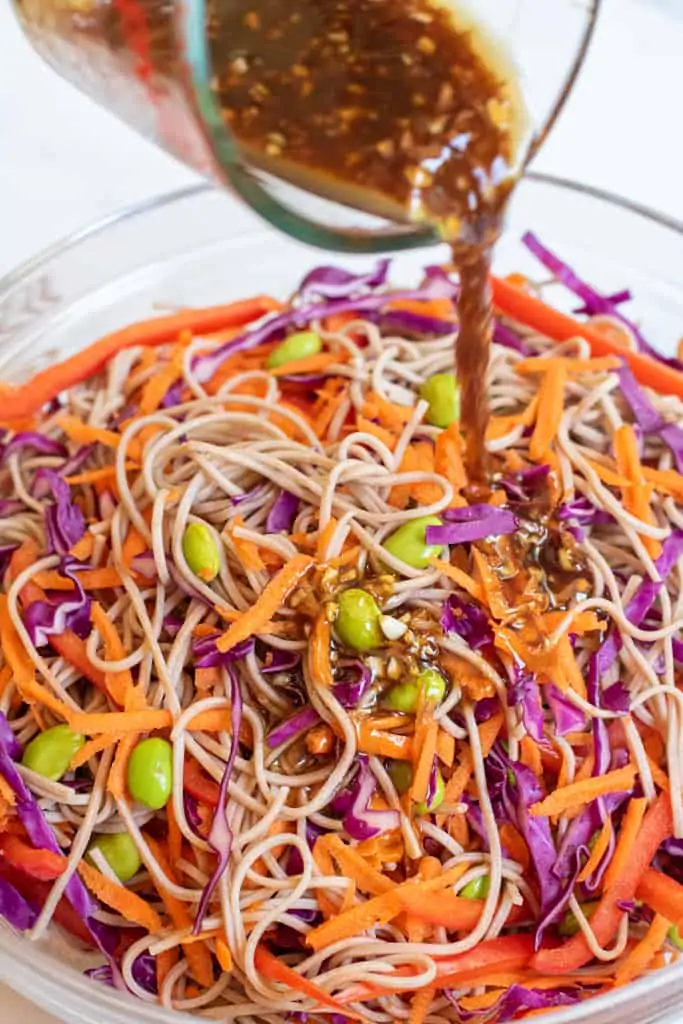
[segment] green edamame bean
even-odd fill
[[[98,850],[103,856],[114,873],[123,884],[136,875],[141,866],[141,859],[134,841],[127,832],[120,833],[104,834],[100,835],[90,843],[85,859],[92,863],[92,859],[87,855],[93,850]]]
[[[446,693],[446,682],[442,675],[437,671],[433,669],[425,669],[419,673],[417,680],[418,686],[426,702],[437,704],[442,702]]]
[[[384,703],[393,710],[409,714],[416,714],[421,694],[426,702],[437,704],[441,702],[445,696],[446,688],[445,680],[436,670],[427,669],[418,674],[417,679],[394,685],[384,697]]]
[[[437,767],[436,776],[436,781],[435,792],[430,802],[425,801],[419,802],[415,805],[415,812],[422,816],[436,811],[443,801],[445,796],[445,785],[441,771]]]
[[[577,918],[570,909],[565,914],[558,926],[558,930],[559,934],[565,937],[571,937],[577,934],[580,928]],[[585,917],[590,919],[598,905],[598,901],[591,901],[579,905]]]
[[[438,517],[430,515],[414,519],[402,525],[384,541],[383,546],[390,554],[414,568],[419,569],[424,569],[428,567],[430,558],[438,557],[443,549],[443,545],[429,545],[426,540],[426,530],[428,526],[438,526],[443,525]]]
[[[338,600],[338,609],[335,624],[336,633],[344,645],[359,651],[369,651],[384,644],[384,637],[379,622],[381,614],[379,607],[371,594],[359,588],[351,588],[341,593]]]
[[[398,760],[390,760],[387,765],[387,771],[398,793],[401,795],[407,792],[412,785],[413,773],[410,762]]]
[[[190,523],[185,529],[182,540],[182,547],[183,553],[189,567],[193,573],[205,582],[211,582],[218,574],[220,570],[220,555],[218,547],[210,529],[204,523]]]
[[[322,349],[322,339],[314,332],[301,332],[290,335],[271,352],[266,361],[267,368],[274,369],[283,365],[306,358],[319,353]]]
[[[25,748],[22,758],[22,764],[33,771],[53,781],[59,781],[68,770],[72,759],[85,743],[85,737],[72,731],[67,725],[61,724],[48,729],[33,738]]]
[[[419,700],[419,686],[417,681],[413,680],[393,686],[388,692],[384,698],[384,702],[386,706],[393,710],[409,714],[413,714],[416,712]]]
[[[430,404],[426,414],[426,422],[441,428],[446,428],[460,417],[460,398],[458,385],[455,376],[449,373],[434,374],[420,386],[420,397]]]
[[[683,937],[677,925],[672,925],[667,934],[667,937],[678,950],[683,950]]]
[[[153,737],[140,741],[133,750],[127,765],[127,785],[131,796],[137,801],[152,809],[157,810],[165,806],[171,794],[173,782],[172,753],[172,745],[165,739]]]
[[[471,899],[479,899],[483,900],[487,897],[490,890],[490,876],[487,874],[480,876],[473,880],[463,887],[459,894],[460,896]]]

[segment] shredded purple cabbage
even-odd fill
[[[523,723],[528,734],[537,741],[542,739],[544,734],[544,717],[540,693],[540,688],[533,674],[526,671],[518,664],[513,664],[513,680],[508,689],[508,703],[510,707],[521,705]]]
[[[55,498],[55,503],[47,507],[44,514],[49,552],[67,556],[70,550],[84,535],[86,527],[84,516],[80,508],[72,501],[70,487],[59,474],[52,470],[42,470],[50,484],[51,492]]]
[[[37,912],[11,883],[7,881],[0,874],[0,917],[4,918],[10,925],[19,931],[25,931],[32,927],[38,916]]]
[[[361,659],[345,662],[340,666],[344,675],[348,672],[355,673],[355,678],[351,679],[344,678],[334,684],[333,691],[334,696],[344,708],[348,709],[357,707],[361,699],[372,684],[372,673],[366,664]]]
[[[29,450],[40,455],[66,457],[67,451],[63,444],[35,431],[24,431],[15,434],[11,440],[0,449],[0,462],[4,462],[10,455]]]
[[[585,727],[586,719],[584,712],[565,697],[555,685],[552,684],[545,688],[545,696],[555,720],[555,731],[558,736],[564,736],[569,733],[582,731]]]
[[[27,607],[24,613],[24,623],[33,644],[38,648],[48,643],[50,636],[61,635],[68,629],[75,633],[83,640],[89,635],[91,628],[91,600],[82,586],[78,577],[79,570],[86,568],[71,558],[64,558],[59,568],[60,574],[74,582],[75,592],[61,592],[51,595],[48,599],[35,601]]]
[[[237,660],[245,657],[254,650],[254,640],[250,638],[243,641],[226,652],[220,652],[216,645],[221,634],[217,632],[216,634],[193,639],[192,647],[196,668],[210,668],[226,666]]]
[[[268,734],[266,741],[269,748],[273,749],[286,742],[290,741],[319,723],[321,719],[317,711],[311,705],[306,705],[294,715],[278,726]]]
[[[201,897],[193,927],[193,934],[199,934],[210,901],[216,887],[228,864],[232,847],[233,835],[227,816],[228,788],[237,754],[242,717],[243,702],[238,678],[231,665],[227,665],[230,682],[231,722],[231,747],[220,784],[217,804],[207,841],[217,857],[217,862]]]
[[[637,424],[645,434],[653,434],[659,437],[670,449],[673,455],[679,472],[683,472],[683,429],[676,424],[665,421],[656,410],[635,378],[630,368],[625,363],[618,371],[618,375],[622,394],[632,412]]]
[[[526,468],[508,476],[502,478],[500,482],[509,500],[516,502],[527,503],[537,492],[540,486],[545,486],[550,470],[549,465],[543,464]]]
[[[517,519],[511,511],[492,506],[481,504],[460,508],[452,508],[443,513],[443,518],[449,521],[441,526],[428,526],[426,532],[426,540],[428,544],[457,544],[468,543],[492,537],[514,533],[517,528]]]
[[[360,754],[357,759],[359,768],[352,786],[350,805],[343,818],[344,829],[351,838],[360,841],[372,838],[400,826],[400,817],[398,811],[388,810],[371,810],[368,805],[376,789],[376,780],[369,766],[367,756]]]
[[[391,261],[387,257],[379,260],[371,271],[359,275],[338,267],[330,266],[322,266],[315,268],[306,275],[299,286],[298,295],[305,301],[320,299],[330,300],[337,299],[347,299],[361,293],[381,287],[386,284]]]
[[[298,513],[300,502],[298,497],[285,490],[281,490],[270,510],[266,522],[266,532],[271,533],[277,533],[281,532],[290,533],[295,519]]]
[[[451,594],[444,604],[441,616],[441,626],[445,633],[455,633],[463,639],[473,651],[493,645],[493,634],[488,616],[481,607],[470,600],[464,600],[456,594]]]

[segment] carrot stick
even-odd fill
[[[217,641],[218,650],[223,654],[244,640],[259,633],[270,621],[286,600],[291,591],[308,571],[313,563],[313,558],[299,553],[268,583],[252,608],[241,615]]]
[[[355,849],[346,845],[340,837],[332,833],[318,839],[316,845],[325,846],[339,866],[343,875],[353,880],[360,891],[376,896],[385,894],[395,889],[396,883],[386,875],[370,867],[361,854]]]
[[[438,435],[435,445],[435,471],[445,477],[452,485],[456,495],[468,484],[468,478],[464,466],[462,456],[462,444],[459,423],[455,421]]]
[[[471,931],[480,919],[484,904],[482,900],[464,898],[447,891],[442,891],[431,893],[425,892],[422,886],[416,884],[411,886],[405,885],[396,890],[396,894],[403,908],[419,920],[443,926],[448,930],[457,931]],[[528,909],[516,906],[511,908],[507,921],[510,925],[528,916]]]
[[[169,728],[172,724],[172,717],[171,712],[165,709],[144,709],[140,710],[103,713],[69,712],[68,718],[73,729],[86,735],[110,734],[128,734],[132,732],[153,732],[160,729]]]
[[[657,525],[650,503],[652,486],[646,482],[638,451],[638,444],[634,429],[630,424],[624,424],[615,430],[613,439],[615,459],[618,470],[632,485],[623,490],[622,500],[626,509],[636,518],[649,525]],[[642,534],[641,541],[652,558],[657,558],[661,550],[661,544],[654,538]]]
[[[441,560],[434,558],[430,559],[431,564],[445,576],[454,582],[476,600],[483,601],[484,597],[481,586],[469,575],[455,566]]]
[[[683,374],[667,365],[650,357],[626,348],[590,323],[582,323],[545,304],[539,299],[503,279],[492,277],[491,282],[494,305],[503,313],[555,341],[562,342],[579,336],[588,342],[593,355],[598,357],[612,355],[620,356],[630,367],[639,382],[660,392],[677,395],[683,399]]]
[[[13,678],[20,692],[25,683],[29,683],[35,679],[35,671],[33,663],[25,649],[10,617],[7,594],[0,594],[0,643],[5,659],[11,670]]]
[[[530,862],[530,853],[526,842],[514,826],[509,823],[504,823],[499,828],[501,844],[505,847],[511,858],[521,865],[524,870],[528,869]]]
[[[14,388],[2,387],[2,420],[6,422],[32,415],[61,392],[87,379],[97,373],[120,351],[137,346],[156,346],[174,341],[182,331],[189,331],[199,335],[228,327],[244,325],[280,307],[278,303],[265,295],[227,305],[186,310],[172,315],[139,322],[107,335],[73,356],[37,374],[24,384]]]
[[[636,774],[636,768],[634,764],[628,764],[622,768],[608,772],[603,775],[577,781],[556,790],[543,800],[533,804],[530,808],[530,815],[535,816],[553,816],[612,792],[620,792],[633,786]]]
[[[335,943],[357,935],[376,925],[388,923],[400,914],[404,908],[397,894],[398,889],[379,896],[374,897],[328,921],[312,929],[306,936],[306,942],[313,950],[317,951]]]
[[[614,982],[617,986],[625,984],[640,975],[648,966],[665,941],[672,922],[666,917],[660,914],[656,914],[645,935],[618,966],[614,978]]]
[[[647,807],[647,801],[644,797],[630,800],[620,828],[618,841],[611,861],[605,873],[603,880],[603,888],[605,892],[609,890],[623,873],[624,866],[628,859],[630,850],[635,841],[642,823]]]
[[[112,567],[86,569],[78,571],[78,579],[84,590],[109,589],[122,586],[122,581],[119,571]],[[37,573],[32,580],[44,590],[71,591],[75,589],[73,581],[67,577],[62,576],[59,572],[50,570]]]
[[[155,910],[142,898],[122,885],[112,881],[82,859],[78,866],[78,871],[89,890],[99,899],[131,923],[138,925],[152,934],[161,931],[163,926],[161,919]]]
[[[354,719],[352,722],[356,731],[358,750],[369,755],[408,761],[412,760],[413,741],[412,737],[382,730],[374,726],[371,719]]]
[[[314,1000],[321,1006],[341,1012],[351,1019],[356,1020],[361,1020],[360,1015],[347,1011],[344,1006],[313,982],[301,975],[292,968],[283,963],[263,945],[259,945],[256,949],[254,959],[255,967],[261,975],[271,981],[277,982]]]
[[[591,918],[590,925],[599,945],[606,947],[613,941],[623,916],[620,904],[634,898],[643,877],[662,842],[672,834],[673,822],[670,802],[667,794],[661,794],[646,813],[634,842],[630,843],[621,873],[609,890],[604,891],[599,904]],[[561,946],[553,949],[542,949],[532,958],[530,966],[539,973],[565,975],[581,968],[592,959],[593,954],[581,931]],[[622,842],[622,831],[617,846],[616,855]]]
[[[347,362],[348,358],[345,351],[341,351],[335,354],[322,352],[317,354],[289,362],[269,370],[272,375],[276,377],[300,374],[319,373],[334,365]]]
[[[580,883],[585,882],[601,864],[604,855],[609,847],[613,831],[611,819],[607,816],[587,862],[576,879]]]
[[[233,517],[228,531],[238,557],[245,570],[258,571],[265,569],[265,565],[262,559],[257,545],[252,541],[235,535],[235,528],[244,527],[245,525],[243,518],[238,514]]]
[[[576,375],[591,373],[606,372],[619,369],[623,361],[615,355],[595,358],[545,357],[534,357],[525,359],[515,364],[515,372],[521,375],[530,375],[547,372],[555,362],[562,362],[566,373]]]
[[[324,564],[327,549],[333,537],[338,525],[337,520],[333,517],[331,517],[324,529],[319,534],[316,545],[316,561],[320,564]]]
[[[102,735],[87,741],[73,757],[70,764],[71,769],[74,770],[86,763],[91,758],[116,743],[121,737],[117,735]]]
[[[418,990],[412,999],[408,1024],[424,1024],[433,1000],[436,989],[428,986]]]
[[[191,973],[197,982],[204,988],[210,987],[214,982],[211,955],[205,943],[200,942],[185,946],[184,951],[188,961]],[[172,895],[165,889],[161,887],[157,887],[165,908],[175,927],[179,929],[188,928],[192,923],[192,918],[187,905]],[[176,881],[174,873],[163,848],[159,842],[147,834],[145,838],[153,855],[166,875],[172,882]]]
[[[431,719],[426,725],[421,737],[421,743],[417,742],[417,734],[414,755],[417,753],[413,782],[411,788],[411,799],[418,803],[426,801],[430,777],[434,763],[438,733],[438,724]]]
[[[121,661],[126,655],[126,651],[115,627],[102,607],[98,602],[93,602],[91,608],[91,621],[102,637],[108,661]],[[105,680],[107,688],[115,703],[122,707],[126,706],[126,700],[133,688],[133,679],[129,668],[113,672],[105,672]]]
[[[655,869],[649,867],[644,873],[636,892],[636,896],[650,907],[657,913],[665,916],[676,925],[681,925],[683,921],[683,886],[674,880]]]
[[[564,393],[567,373],[563,361],[556,360],[545,374],[540,385],[538,410],[535,427],[529,445],[529,452],[531,459],[537,462],[545,461],[557,434],[564,410]]]

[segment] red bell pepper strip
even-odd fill
[[[67,860],[62,856],[48,849],[36,849],[17,835],[7,834],[0,834],[0,860],[4,860],[10,866],[40,881],[53,881],[61,875],[66,868]]]
[[[197,761],[192,758],[185,761],[183,785],[186,792],[202,803],[214,808],[218,805],[219,791],[219,785],[205,773]]]

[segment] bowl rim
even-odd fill
[[[53,994],[56,990],[77,1002],[86,998],[94,1010],[98,1003],[101,1009],[121,1015],[120,1020],[135,1009],[138,1020],[150,1024],[167,1024],[171,1021],[198,1021],[202,1019],[188,1011],[171,1011],[159,1005],[141,1002],[128,993],[118,993],[90,981],[72,967],[63,968],[55,956],[20,939],[10,950],[5,942],[17,933],[0,925],[0,980],[31,1001],[31,995],[20,985],[15,986],[10,972],[2,968],[2,959],[6,966],[13,960],[39,974],[43,969],[46,986]],[[211,184],[200,182],[128,204],[65,235],[0,277],[0,296],[8,293],[26,278],[42,269],[55,258],[113,227],[192,198],[222,191]],[[664,983],[683,978],[683,959],[615,990],[573,1005],[559,1008],[548,1016],[548,1024],[558,1019],[563,1024],[587,1021],[589,1015],[608,1009],[614,1012],[621,1007],[627,1012],[630,1002],[649,993],[654,996]],[[528,171],[523,180],[590,198],[626,212],[683,236],[683,221],[631,199],[586,183],[543,172]],[[273,231],[265,225],[264,230]]]
[[[0,295],[8,293],[27,277],[39,271],[56,258],[86,241],[103,233],[109,228],[137,218],[187,199],[211,193],[219,194],[222,190],[209,182],[200,182],[124,205],[105,215],[59,238],[0,277]],[[584,182],[544,172],[527,171],[521,181],[529,181],[579,195],[583,195],[646,220],[683,237],[683,221],[664,212],[621,195]],[[262,227],[266,230],[274,230],[264,221]]]

